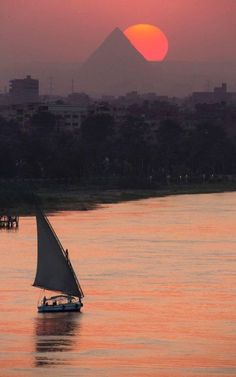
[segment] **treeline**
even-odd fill
[[[17,123],[0,118],[0,179],[14,178],[47,179],[73,179],[86,181],[103,179],[126,182],[129,186],[143,182],[151,183],[156,182],[162,183],[172,179],[195,180],[206,179],[215,175],[229,175],[236,174],[236,146],[225,133],[224,128],[213,121],[205,122],[201,121],[187,128],[182,127],[178,122],[172,119],[163,119],[158,125],[147,122],[141,116],[131,112],[117,122],[109,113],[90,114],[84,120],[78,133],[58,131],[57,126],[57,120],[51,113],[43,112],[34,115],[27,130],[21,129]]]

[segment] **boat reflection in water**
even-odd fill
[[[48,313],[41,316],[36,317],[35,322],[35,367],[48,367],[56,365],[66,365],[70,364],[70,360],[66,356],[66,352],[71,352],[75,349],[78,338],[80,323],[78,314],[74,313]]]

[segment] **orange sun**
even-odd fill
[[[157,27],[152,25],[146,24],[139,24],[128,27],[124,32],[125,36],[126,36],[134,47],[143,55],[146,60],[151,61],[160,61],[164,60],[168,51],[168,40],[164,33]]]

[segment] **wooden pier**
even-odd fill
[[[0,228],[5,228],[9,229],[14,228],[18,228],[19,224],[19,218],[20,217],[16,216],[0,215]]]

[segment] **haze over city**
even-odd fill
[[[2,90],[7,85],[10,78],[24,75],[30,73],[41,79],[41,90],[46,93],[48,89],[48,77],[53,75],[55,92],[65,93],[70,91],[70,83],[72,78],[76,80],[80,67],[99,46],[108,35],[118,26],[122,32],[131,25],[142,23],[152,24],[159,27],[165,34],[169,42],[169,50],[164,63],[177,62],[188,62],[188,70],[191,76],[189,90],[200,89],[195,87],[192,78],[196,73],[196,63],[205,62],[200,85],[206,85],[207,73],[212,81],[212,86],[218,84],[215,78],[223,65],[223,73],[219,80],[224,80],[224,72],[231,89],[235,90],[236,55],[235,46],[236,24],[235,20],[236,4],[235,0],[192,0],[175,0],[119,1],[108,2],[104,0],[83,1],[75,0],[43,0],[39,1],[25,0],[1,0],[0,9],[0,47],[2,52],[0,66],[0,86]],[[212,66],[217,73],[211,77]]]

